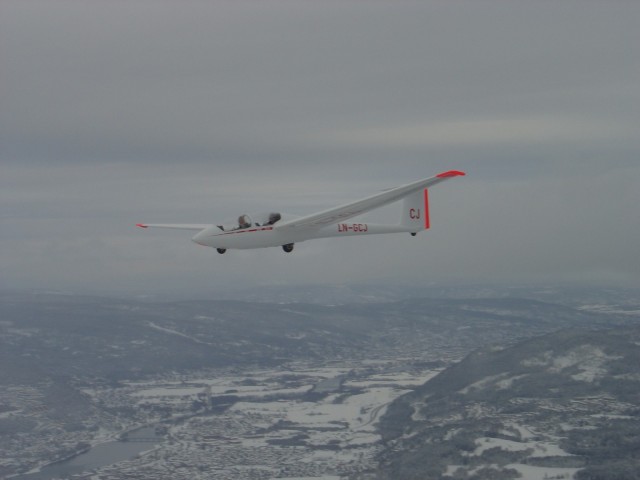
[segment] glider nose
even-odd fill
[[[202,231],[193,236],[191,240],[196,243],[203,246],[207,246],[207,245],[204,241],[206,236],[205,234],[205,230]]]

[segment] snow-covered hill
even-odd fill
[[[541,478],[616,479],[635,478],[640,467],[637,455],[640,446],[640,327],[600,330],[569,329],[529,340],[505,349],[483,349],[476,351],[411,393],[395,401],[382,419],[381,429],[388,446],[380,460],[384,478],[404,479],[467,478]]]

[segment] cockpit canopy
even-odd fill
[[[244,229],[252,227],[269,226],[274,224],[282,218],[281,214],[276,212],[269,212],[271,213],[245,214],[240,215],[236,220],[226,221],[222,224],[218,224],[218,226],[221,230],[228,231]]]

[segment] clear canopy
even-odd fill
[[[282,218],[280,213],[274,212],[269,213],[245,214],[240,215],[237,219],[218,224],[218,227],[225,231],[238,230],[252,227],[267,226],[272,225],[279,221]]]

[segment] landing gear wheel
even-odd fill
[[[292,243],[288,244],[282,245],[282,250],[283,248],[284,252],[289,253],[293,251],[294,247],[294,243]]]
[[[415,237],[417,234],[417,232],[411,232],[411,236]]]
[[[216,248],[217,252],[220,254],[224,254],[226,251],[226,249],[224,248]]]

